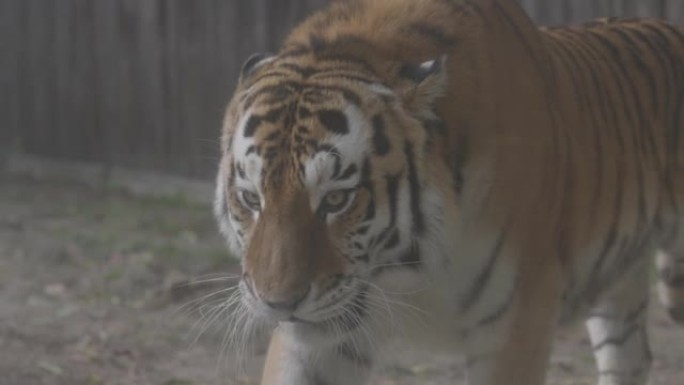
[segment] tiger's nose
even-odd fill
[[[269,307],[274,310],[285,312],[290,312],[294,311],[301,302],[306,298],[310,291],[310,286],[307,286],[305,289],[294,293],[285,298],[269,299],[264,299],[264,303]]]

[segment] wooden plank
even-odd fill
[[[680,0],[668,0],[666,5],[665,10],[664,16],[675,23],[684,30],[684,1]]]
[[[165,93],[165,109],[168,117],[168,121],[165,138],[165,169],[182,172],[182,162],[178,161],[177,150],[183,144],[179,144],[180,130],[184,125],[181,107],[182,101],[181,97],[182,91],[180,80],[181,76],[179,62],[179,38],[178,25],[179,13],[177,5],[179,4],[178,0],[170,1],[160,0],[159,4],[165,27],[164,32],[164,55],[165,69],[164,73]]]
[[[66,102],[59,101],[60,108],[69,113],[66,122],[67,126],[60,130],[60,141],[65,146],[57,156],[74,159],[81,159],[91,161],[100,161],[105,144],[101,139],[100,129],[98,125],[97,108],[97,96],[95,86],[98,77],[94,50],[96,31],[96,26],[94,22],[94,2],[90,0],[71,0],[73,11],[73,23],[66,27],[71,46],[67,53],[70,57],[68,61],[71,74],[69,81],[69,96]],[[69,126],[74,126],[75,130],[68,132]]]
[[[1,0],[0,5],[0,47],[4,47],[5,54],[0,55],[0,89],[4,90],[0,95],[0,173],[3,169],[10,151],[17,151],[17,138],[21,125],[21,103],[20,99],[22,83],[20,71],[23,40],[20,34],[25,2]]]
[[[176,60],[178,65],[177,80],[181,91],[178,95],[179,105],[178,105],[181,116],[180,126],[176,134],[178,140],[174,149],[174,157],[176,158],[178,170],[184,175],[191,175],[194,161],[193,154],[197,152],[197,143],[194,131],[201,127],[203,122],[201,110],[204,104],[203,91],[201,85],[201,74],[204,64],[202,60],[202,33],[201,6],[200,2],[189,2],[181,1],[176,3],[178,13],[177,26],[178,40]]]
[[[224,106],[227,100],[223,100],[222,83],[218,81],[222,71],[221,67],[217,31],[220,22],[217,16],[220,0],[206,1],[201,10],[202,29],[201,44],[203,50],[199,59],[202,64],[199,81],[203,98],[200,120],[193,132],[193,145],[191,153],[192,163],[191,177],[205,178],[213,176],[218,162],[218,147],[217,143],[219,136]]]
[[[148,54],[139,51],[140,34],[138,21],[140,17],[138,6],[139,0],[118,0],[120,17],[117,26],[117,35],[119,46],[118,62],[120,97],[120,112],[123,118],[122,124],[118,129],[121,136],[121,142],[114,152],[116,159],[115,164],[130,167],[139,166],[143,167],[147,166],[146,151],[149,141],[149,130],[142,125],[143,115],[145,114],[141,89],[142,74],[140,70],[140,56]]]
[[[54,102],[53,95],[54,89],[52,69],[53,57],[52,37],[55,2],[46,2],[38,0],[26,0],[27,11],[26,20],[22,33],[25,37],[26,49],[26,61],[24,89],[25,93],[22,103],[25,107],[22,111],[22,120],[27,123],[22,129],[21,138],[26,150],[30,152],[50,155],[54,154],[53,144],[50,140],[51,130],[51,124],[54,120]]]
[[[141,149],[147,155],[139,157],[136,161],[152,169],[164,169],[166,161],[165,154],[165,145],[166,126],[168,119],[165,109],[164,98],[164,43],[163,39],[164,29],[164,21],[160,3],[156,0],[138,0],[137,5],[138,18],[137,55],[138,59],[137,68],[140,75],[137,82],[138,92],[141,97],[142,111],[139,130],[146,132],[145,138],[146,142]]]
[[[98,0],[94,2],[95,7],[93,19],[97,29],[97,35],[94,42],[93,50],[96,66],[97,80],[93,86],[98,102],[97,106],[98,126],[100,130],[100,140],[105,143],[99,160],[106,170],[111,169],[118,160],[117,154],[123,146],[120,129],[124,124],[126,118],[122,106],[122,82],[119,62],[122,55],[119,42],[119,28],[120,10],[118,2],[106,0]]]

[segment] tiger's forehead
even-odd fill
[[[244,188],[260,188],[296,182],[310,189],[314,189],[331,183],[344,184],[347,189],[358,181],[358,171],[366,155],[371,132],[369,120],[357,104],[349,101],[344,95],[332,93],[319,93],[314,89],[302,89],[298,96],[279,103],[263,104],[256,102],[242,115],[234,132],[231,151],[237,175],[238,185]],[[314,103],[303,99],[317,97]]]
[[[369,151],[378,116],[395,98],[391,90],[379,82],[370,69],[356,63],[342,63],[336,60],[310,60],[306,58],[293,59],[274,59],[261,67],[243,83],[238,92],[237,104],[240,115],[237,125],[233,127],[231,152],[238,176],[242,176],[246,184],[257,186],[291,185],[298,182],[312,188],[331,180],[354,179]]]

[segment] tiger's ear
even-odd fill
[[[421,111],[425,109],[431,109],[436,99],[443,94],[446,87],[446,75],[445,71],[446,57],[444,56],[436,59],[424,62],[419,65],[408,64],[401,67],[398,75],[404,80],[401,92],[406,107],[415,111]]]
[[[270,53],[254,53],[243,63],[240,74],[240,81],[241,81],[247,78],[257,69],[270,61],[274,60],[274,55]]]

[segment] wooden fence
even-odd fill
[[[209,176],[216,165],[218,131],[225,105],[233,89],[236,75],[244,59],[254,52],[275,49],[288,29],[300,19],[322,4],[324,0],[0,0],[0,17],[7,55],[0,71],[9,88],[10,100],[2,106],[0,122],[12,130],[13,146],[24,152],[49,157],[100,163],[106,166],[136,167],[201,177]]]
[[[211,176],[216,163],[218,134],[224,107],[233,89],[237,71],[245,58],[254,52],[275,49],[287,30],[300,19],[330,0],[0,0],[0,42],[3,52],[0,59],[0,148],[48,157],[93,162],[104,167],[119,166],[152,170],[203,178]],[[604,15],[645,15],[664,16],[684,23],[684,0],[521,0],[537,21],[551,24],[588,19]]]

